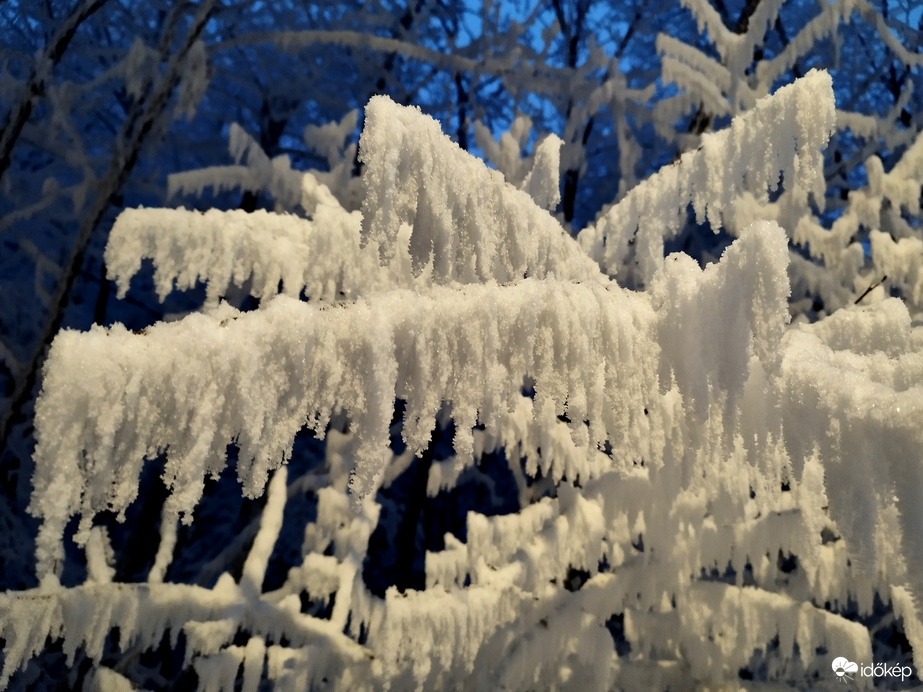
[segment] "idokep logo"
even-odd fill
[[[836,675],[841,681],[846,682],[846,679],[853,680],[854,678],[850,677],[849,673],[855,674],[858,670],[858,664],[850,661],[844,657],[838,657],[833,660],[832,665],[833,670]]]
[[[845,683],[849,680],[855,680],[854,676],[858,675],[862,677],[871,678],[894,677],[903,681],[913,675],[913,670],[911,666],[903,665],[892,665],[877,663],[861,666],[843,657],[836,657],[832,663],[832,668],[838,680]]]

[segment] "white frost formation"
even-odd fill
[[[396,241],[402,224],[411,224],[410,250],[415,274],[431,264],[434,278],[439,282],[457,281],[471,283],[492,280],[505,283],[528,277],[543,278],[552,274],[562,280],[586,280],[599,278],[599,267],[582,253],[550,214],[537,206],[530,194],[510,186],[499,172],[489,169],[442,134],[439,123],[415,109],[400,107],[384,96],[372,97],[366,110],[366,123],[360,141],[360,159],[366,164],[363,212],[363,243],[377,242],[382,259],[389,262],[396,252]],[[539,179],[525,183],[545,203],[552,194]],[[542,159],[550,156],[555,143],[546,141],[546,147],[539,147],[536,176],[542,173]]]
[[[316,207],[312,220],[260,210],[250,213],[241,210],[221,211],[213,209],[203,213],[181,209],[129,209],[120,214],[113,227],[105,255],[108,273],[117,283],[119,296],[124,297],[129,288],[131,278],[140,270],[143,257],[153,259],[156,268],[154,278],[158,296],[163,300],[173,290],[191,289],[200,281],[207,282],[207,303],[214,305],[234,287],[247,287],[253,297],[269,299],[279,292],[296,298],[302,295],[312,300],[335,301],[399,287],[411,287],[414,282],[407,253],[387,267],[380,267],[375,247],[360,248],[361,215],[357,212],[348,213],[336,203]]]
[[[735,119],[730,127],[629,193],[575,243],[536,201],[553,203],[553,139],[514,186],[448,141],[432,119],[377,96],[369,105],[361,142],[365,195],[362,222],[310,180],[311,219],[265,213],[134,210],[121,215],[106,257],[124,295],[142,256],[154,259],[160,295],[207,280],[210,303],[203,312],[135,334],[120,326],[59,334],[51,349],[36,413],[35,490],[29,510],[43,520],[37,543],[39,589],[0,594],[0,635],[6,642],[0,687],[52,638],[62,638],[69,661],[80,646],[99,665],[106,637],[117,627],[121,648],[155,646],[166,630],[186,636],[186,658],[205,689],[257,688],[262,673],[281,689],[431,689],[556,687],[595,690],[729,684],[754,655],[776,641],[768,676],[829,674],[832,656],[872,660],[868,629],[836,613],[848,602],[869,614],[876,598],[892,601],[917,652],[923,649],[923,628],[914,602],[922,596],[923,335],[902,301],[891,299],[841,310],[816,325],[788,324],[788,235],[779,222],[761,219],[731,230],[739,236],[717,263],[702,270],[686,256],[660,256],[688,202],[716,228],[783,178],[787,223],[823,193],[819,153],[834,123],[829,76],[815,71]],[[448,414],[455,421],[455,461],[432,463],[426,485],[431,496],[478,472],[473,462],[480,453],[503,447],[523,505],[518,513],[491,517],[469,512],[464,540],[447,534],[444,550],[426,554],[426,590],[372,595],[361,571],[381,509],[375,494],[427,446],[437,422]],[[191,522],[207,476],[221,472],[229,442],[239,445],[238,476],[248,497],[270,490],[238,581],[225,572],[212,589],[165,582],[180,517]],[[135,499],[144,459],[165,453],[163,537],[147,584],[113,584],[107,533],[93,523],[100,511],[123,513]],[[317,492],[317,517],[304,529],[303,558],[276,591],[263,592],[264,576],[291,497],[308,489]],[[284,466],[299,428],[327,436],[325,466],[301,478],[290,478]],[[65,589],[59,583],[65,527],[77,515],[90,575],[86,584]],[[903,202],[919,156],[913,152],[889,176],[870,176],[870,195]],[[625,269],[631,236],[646,292],[630,292],[603,276]],[[248,285],[262,305],[245,314],[217,300],[233,285]],[[403,455],[392,454],[388,438],[396,399],[404,400]],[[303,598],[334,603],[326,619],[303,613]],[[607,628],[617,617],[629,654],[617,655]],[[873,234],[882,262],[906,261],[902,280],[913,282],[913,261],[890,257]],[[122,684],[121,674],[99,667],[96,684]],[[797,558],[798,569],[782,570],[784,558]],[[347,417],[349,433],[330,425]]]
[[[736,236],[742,229],[730,223],[745,192],[763,204],[769,203],[768,192],[778,188],[781,178],[790,197],[789,203],[795,212],[802,213],[808,209],[808,195],[812,195],[816,204],[823,205],[824,184],[822,151],[836,122],[831,78],[827,73],[813,70],[803,78],[778,90],[772,97],[759,100],[753,109],[734,119],[730,127],[720,132],[703,135],[699,148],[684,154],[673,165],[667,166],[634,188],[622,199],[600,215],[595,224],[584,229],[578,236],[579,243],[611,276],[647,286],[663,263],[663,243],[685,226],[687,205],[692,205],[698,223],[708,222],[715,232],[724,227]],[[779,219],[786,227],[791,219]]]

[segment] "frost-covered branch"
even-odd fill
[[[578,236],[579,243],[609,274],[648,285],[663,262],[663,242],[677,233],[686,224],[686,207],[690,203],[700,224],[707,220],[715,232],[722,228],[735,231],[728,221],[734,217],[739,197],[747,191],[763,202],[768,202],[768,191],[779,189],[780,175],[796,209],[807,209],[809,192],[817,205],[822,205],[824,198],[823,160],[821,152],[831,134],[835,120],[834,101],[830,77],[826,73],[813,71],[803,78],[759,101],[753,109],[734,119],[729,128],[721,132],[704,135],[698,150],[683,154],[679,161],[664,168],[631,190],[625,197],[602,214],[595,224],[584,229]]]
[[[347,307],[321,309],[281,296],[256,313],[240,314],[226,306],[211,317],[196,314],[177,324],[156,325],[140,336],[118,327],[82,335],[63,331],[49,355],[46,390],[36,413],[42,427],[36,453],[37,472],[33,511],[45,516],[40,563],[50,570],[58,559],[61,524],[76,511],[84,515],[82,534],[96,512],[107,506],[120,513],[132,502],[142,459],[160,449],[167,449],[166,483],[172,487],[179,511],[188,515],[199,499],[205,474],[221,471],[226,443],[237,439],[240,449],[239,476],[248,495],[260,494],[268,473],[288,456],[295,433],[305,424],[322,434],[332,414],[346,409],[360,430],[355,491],[364,495],[382,472],[394,399],[408,401],[403,436],[412,450],[425,449],[442,401],[450,401],[458,426],[454,445],[463,459],[472,455],[471,427],[479,421],[495,427],[501,414],[517,401],[523,376],[532,374],[542,395],[560,409],[566,404],[575,421],[593,420],[588,430],[581,423],[573,432],[584,445],[625,437],[624,426],[639,417],[656,377],[656,351],[644,341],[652,316],[642,301],[598,286],[529,281],[508,289],[491,286],[433,290],[420,296],[399,290]],[[96,375],[86,377],[62,399],[55,396],[56,382],[75,366],[75,357]],[[576,359],[581,353],[600,365],[599,378],[589,390]],[[637,362],[631,373],[616,367],[603,354],[612,345]],[[166,383],[178,392],[168,405],[160,396]],[[75,417],[76,411],[92,411],[97,423]],[[219,394],[228,382],[236,382],[237,395]],[[59,485],[62,470],[69,469],[66,488]],[[371,371],[378,375],[371,387],[365,376]],[[136,418],[139,405],[147,412]]]
[[[317,207],[312,220],[261,211],[252,212],[210,210],[204,213],[184,210],[129,209],[119,216],[111,232],[105,256],[109,275],[117,282],[120,298],[126,294],[131,278],[141,269],[141,258],[152,258],[155,266],[155,284],[161,301],[174,289],[184,290],[193,288],[198,280],[207,282],[207,301],[213,305],[233,286],[248,286],[253,297],[268,299],[280,292],[296,298],[303,293],[308,298],[327,301],[350,299],[377,291],[412,286],[414,282],[407,253],[387,267],[379,267],[377,247],[360,248],[360,216],[358,212],[348,213],[338,206]]]
[[[225,305],[209,316],[193,315],[179,323],[156,325],[140,336],[119,327],[82,334],[62,332],[48,357],[46,395],[40,399],[36,416],[39,426],[32,511],[45,519],[38,541],[41,572],[57,570],[63,526],[75,512],[83,515],[77,540],[84,541],[93,516],[105,507],[122,513],[133,499],[143,459],[165,449],[168,457],[164,478],[172,492],[171,507],[188,518],[200,497],[205,475],[221,471],[225,446],[235,439],[241,449],[237,473],[248,495],[261,494],[268,473],[288,457],[295,434],[305,423],[321,435],[332,415],[345,409],[359,430],[353,490],[361,497],[374,487],[387,460],[388,432],[395,397],[407,401],[403,438],[414,453],[426,448],[442,402],[449,402],[456,422],[455,447],[463,464],[472,457],[472,429],[478,422],[500,431],[503,414],[516,406],[524,376],[535,380],[537,413],[547,406],[556,414],[567,411],[574,445],[590,464],[607,441],[618,445],[617,465],[643,458],[658,465],[667,452],[632,431],[657,419],[656,408],[645,414],[659,387],[658,378],[673,378],[694,402],[710,383],[721,386],[732,403],[743,385],[750,341],[769,370],[784,318],[785,255],[778,229],[754,229],[729,256],[724,268],[699,275],[671,269],[663,285],[681,284],[689,290],[656,298],[665,320],[659,328],[647,300],[612,286],[529,280],[508,288],[494,285],[431,289],[425,292],[394,291],[347,306],[322,309],[280,295],[260,311],[242,314]],[[684,312],[720,325],[727,301],[743,296],[754,312],[735,310],[732,336],[704,370],[678,351],[659,363],[660,344],[682,343]],[[88,374],[78,382],[60,387],[75,367]],[[587,381],[583,363],[595,363],[593,378]],[[232,393],[220,384],[236,382]],[[173,395],[163,399],[165,382]]]
[[[920,213],[920,187],[923,182],[923,135],[919,135],[887,173],[880,159],[873,155],[865,163],[868,179],[867,187],[851,191],[846,208],[827,230],[812,216],[803,217],[794,229],[793,240],[809,248],[812,256],[822,260],[828,270],[825,285],[815,287],[814,292],[822,297],[830,312],[848,303],[849,296],[858,289],[858,283],[886,276],[888,286],[899,290],[909,306],[916,312],[923,306],[923,240],[919,229],[904,219],[905,215],[912,219]],[[869,249],[865,250],[861,241],[861,229],[867,229]]]
[[[276,44],[288,50],[296,50],[315,45],[335,45],[353,48],[366,48],[384,53],[394,53],[419,60],[427,64],[436,65],[453,72],[483,72],[487,67],[480,60],[466,58],[460,55],[438,52],[421,45],[407,42],[402,40],[353,31],[343,30],[327,31],[321,30],[254,32],[225,40],[211,49],[215,51],[224,51],[262,43]]]
[[[174,644],[182,630],[187,636],[187,662],[216,653],[230,642],[239,626],[263,633],[269,639],[283,634],[294,650],[313,645],[323,649],[335,671],[369,664],[370,658],[366,651],[328,622],[298,612],[297,598],[274,605],[264,600],[251,602],[228,574],[224,574],[213,589],[177,584],[88,584],[65,589],[50,586],[29,591],[0,593],[0,608],[5,614],[0,620],[0,633],[6,642],[4,665],[0,685],[8,685],[12,674],[45,646],[47,637],[63,640],[63,651],[70,662],[81,647],[92,661],[100,662],[107,639],[114,627],[119,630],[119,646],[125,649],[134,646],[149,648],[158,644],[166,631],[170,631]]]
[[[443,135],[437,122],[413,109],[399,107],[385,97],[373,97],[366,108],[366,124],[360,139],[360,159],[366,164],[363,212],[363,243],[377,242],[382,259],[388,261],[395,255],[395,242],[402,224],[411,225],[410,253],[416,275],[431,265],[433,277],[437,282],[517,281],[527,276],[541,278],[554,274],[558,279],[600,280],[599,271],[548,212],[538,208],[530,195],[507,184],[501,174],[486,167]],[[546,200],[554,193],[541,193]]]
[[[230,129],[235,166],[203,169],[170,181],[182,193],[239,186],[267,192],[295,213],[134,209],[119,215],[104,257],[123,297],[145,258],[153,259],[158,296],[207,281],[206,305],[181,320],[132,331],[121,325],[58,333],[50,348],[37,412],[31,513],[42,521],[35,544],[39,589],[0,593],[5,683],[50,640],[60,640],[70,667],[82,651],[98,685],[135,681],[143,651],[184,645],[182,668],[204,688],[350,689],[658,689],[735,684],[757,661],[764,678],[792,684],[829,675],[833,656],[869,660],[875,617],[899,617],[911,644],[921,642],[923,479],[923,337],[914,311],[923,263],[916,224],[923,156],[919,138],[887,173],[878,157],[867,160],[868,186],[852,194],[830,232],[812,215],[825,196],[822,153],[836,121],[830,76],[818,71],[758,101],[765,84],[745,74],[781,3],[748,3],[734,32],[707,1],[688,0],[722,63],[663,37],[658,45],[681,84],[712,74],[713,111],[735,114],[730,126],[633,189],[625,170],[619,200],[574,242],[549,212],[560,198],[559,168],[580,172],[587,159],[548,136],[523,158],[531,124],[521,117],[496,142],[486,119],[474,136],[500,170],[492,170],[447,139],[434,119],[378,95],[369,102],[354,170],[354,114],[305,132],[305,143],[329,161],[330,174],[294,171],[285,159],[272,160],[240,126]],[[567,93],[566,142],[575,143],[606,110],[647,95],[595,46],[579,75],[605,70],[601,85]],[[161,528],[145,585],[119,583],[124,566],[112,558],[119,530],[105,524],[132,516],[146,463],[160,474],[141,511]],[[232,462],[245,497],[268,496],[229,518],[226,541],[203,554],[191,528],[210,531],[203,489]],[[685,254],[663,257],[664,242],[686,225],[689,204],[699,220],[734,237],[719,259],[703,267]],[[798,302],[812,290],[848,305],[813,324],[789,320],[790,273]],[[171,584],[184,550],[196,553],[198,586]],[[851,305],[857,283],[885,269],[897,278]],[[219,301],[236,286],[261,300],[247,313]],[[86,583],[67,588],[73,553],[86,561]],[[617,154],[621,166],[640,164],[646,139]],[[626,137],[640,104],[608,122]],[[401,46],[373,39],[362,44],[403,56]],[[910,104],[911,91],[894,81],[895,104]],[[805,243],[816,263],[790,249],[790,240]],[[327,32],[326,39],[359,45],[355,36]],[[606,272],[644,290],[630,291],[607,278]],[[903,292],[904,300],[884,299],[886,287]],[[345,199],[363,194],[361,214]]]
[[[280,156],[270,159],[257,142],[235,122],[229,129],[229,150],[237,165],[231,166],[215,166],[171,175],[168,180],[168,197],[185,194],[201,195],[206,187],[212,187],[215,192],[237,188],[245,192],[270,192],[279,210],[291,211],[300,203],[310,213],[314,208],[310,198],[306,179],[310,174],[293,170],[287,156]],[[325,197],[318,201],[330,203],[334,200],[327,189]]]

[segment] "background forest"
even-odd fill
[[[0,6],[0,685],[16,689],[455,689],[680,689],[697,684],[835,686],[837,657],[920,670],[923,548],[923,137],[923,8],[908,0],[611,2],[602,0],[343,2],[7,1]],[[902,674],[865,678],[850,668],[855,683],[901,688],[919,681]]]

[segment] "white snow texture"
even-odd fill
[[[237,675],[253,690],[263,669],[280,689],[305,689],[325,678],[338,689],[604,689],[724,684],[777,636],[777,665],[828,676],[833,656],[872,661],[866,627],[812,604],[855,602],[869,613],[875,596],[896,601],[914,638],[922,631],[914,604],[923,593],[923,333],[897,298],[844,309],[813,325],[789,323],[789,233],[824,195],[821,152],[836,119],[830,76],[814,71],[735,117],[730,126],[629,192],[574,241],[547,210],[557,204],[559,140],[546,139],[515,186],[452,143],[432,118],[378,95],[370,101],[360,142],[364,192],[361,214],[351,213],[309,173],[301,183],[309,219],[287,214],[145,209],[124,211],[111,234],[105,258],[123,296],[143,257],[153,258],[159,296],[207,281],[206,309],[134,334],[121,326],[59,333],[49,353],[37,407],[34,491],[30,511],[42,520],[37,546],[39,590],[0,594],[0,635],[7,641],[1,685],[51,637],[62,637],[68,658],[81,646],[98,662],[107,632],[118,626],[120,647],[156,645],[165,630],[186,632],[188,657],[205,689],[232,689]],[[270,498],[239,584],[225,573],[214,590],[161,582],[173,543],[166,545],[148,584],[108,584],[107,537],[92,525],[100,511],[123,513],[135,499],[144,459],[166,454],[164,526],[192,520],[207,477],[221,472],[230,442],[239,445],[238,475],[246,496],[260,496],[271,475]],[[455,423],[455,460],[432,464],[430,494],[453,485],[481,453],[503,447],[520,485],[521,512],[503,516],[468,515],[466,541],[447,535],[445,550],[426,555],[427,590],[374,596],[363,586],[361,565],[379,513],[375,493],[410,456],[425,451],[438,420],[449,414]],[[305,531],[304,560],[276,593],[261,593],[263,574],[283,519],[289,457],[295,435],[304,425],[327,438],[327,484],[318,490],[318,517]],[[717,262],[702,269],[684,254],[663,258],[663,242],[684,223],[687,203],[699,218],[738,237]],[[920,290],[919,240],[872,238],[875,261]],[[86,546],[92,579],[78,588],[59,587],[65,526],[79,516],[76,542]],[[765,207],[781,176],[788,196],[784,214],[734,225],[748,199]],[[904,200],[898,181],[920,178],[918,145],[904,167],[870,186],[880,196]],[[337,599],[329,621],[300,612],[301,592]],[[263,299],[259,309],[241,313],[221,300],[236,285]],[[395,399],[405,400],[403,457],[389,450]],[[605,622],[620,615],[632,655],[617,657]],[[776,579],[777,555],[798,555],[800,568],[785,582]],[[525,476],[549,478],[555,493],[533,498]],[[100,668],[98,684],[121,685],[119,673]],[[588,574],[580,589],[563,588],[575,569]],[[734,583],[700,577],[732,567]],[[643,291],[628,291],[610,277],[630,276]],[[348,434],[327,427],[344,413],[350,422]],[[238,627],[252,636],[245,646],[232,645]],[[534,397],[522,396],[523,382],[534,383]],[[251,145],[236,133],[240,156]]]

